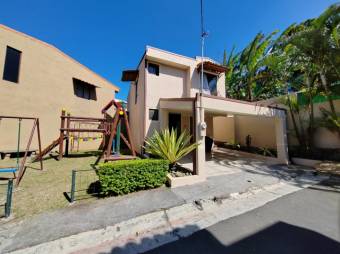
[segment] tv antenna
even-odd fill
[[[204,28],[204,19],[203,4],[203,0],[200,0],[201,18],[201,78],[200,93],[203,93],[203,89],[204,65],[204,47],[205,37],[209,36],[208,35],[208,33]]]

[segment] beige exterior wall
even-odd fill
[[[235,131],[236,141],[243,145],[246,145],[246,139],[247,135],[251,135],[251,146],[267,148],[272,148],[276,149],[276,142],[275,123],[275,119],[271,118],[252,116],[244,116],[237,115],[235,118]]]
[[[204,159],[204,136],[212,137],[218,141],[240,142],[245,145],[245,139],[248,134],[252,136],[252,146],[271,148],[276,148],[278,152],[277,159],[279,163],[288,163],[287,137],[286,132],[286,120],[285,111],[273,108],[266,107],[254,104],[227,99],[219,97],[203,96],[199,96],[195,106],[196,116],[196,137],[200,147],[197,152],[201,166]],[[161,100],[160,106],[165,116],[162,119],[162,128],[167,120],[166,112],[172,111],[179,112],[186,115],[188,111],[192,111],[192,101],[177,100]],[[207,125],[207,129],[203,129],[200,123],[204,121]]]
[[[138,68],[139,72],[138,82],[131,82],[128,97],[128,101],[129,121],[131,132],[132,137],[135,148],[139,154],[141,151],[141,147],[143,144],[144,139],[144,135],[145,113],[145,79],[146,77],[144,56]],[[137,96],[135,95],[137,91]]]
[[[237,142],[243,145],[246,145],[246,139],[247,135],[250,135],[252,139],[251,146],[260,147],[272,148],[276,149],[275,119],[271,118],[251,116],[235,115],[229,115],[229,117],[221,117],[223,116],[214,117],[213,130],[213,134],[214,140],[221,142],[227,142],[232,143]]]
[[[214,140],[221,142],[226,142],[233,143],[236,141],[235,138],[235,120],[234,116],[228,116],[230,117],[224,116],[218,116],[213,118],[213,122],[214,130],[213,132],[214,136]]]
[[[146,136],[151,136],[155,130],[160,130],[160,125],[159,120],[157,121],[149,119],[149,109],[159,109],[159,102],[160,98],[179,98],[184,97],[186,88],[186,79],[187,71],[182,69],[173,67],[168,65],[156,63],[159,65],[159,76],[153,75],[155,74],[150,74],[147,70],[145,71],[146,75],[147,88],[146,95]],[[152,61],[148,61],[148,63],[152,63]]]
[[[340,148],[340,137],[336,133],[332,132],[325,128],[316,128],[314,139],[314,143],[316,147],[323,148]],[[292,119],[290,114],[287,114],[288,132],[288,140],[290,145],[297,145],[298,143],[296,138]],[[324,108],[330,111],[330,107],[328,102],[324,102],[320,103],[314,103],[314,111],[315,119],[322,118],[322,114],[319,108]],[[279,99],[277,98],[273,98],[271,99],[258,102],[258,104],[275,106],[288,109],[285,105],[278,103]],[[308,121],[308,113],[306,108],[305,110],[301,110],[301,117],[303,121]],[[340,100],[335,100],[334,103],[336,111],[340,114]]]
[[[153,121],[149,120],[149,109],[160,109],[160,98],[173,98],[194,97],[199,90],[200,84],[200,76],[196,68],[201,61],[200,57],[194,59],[158,49],[147,47],[145,54],[139,66],[139,76],[138,85],[139,101],[135,105],[134,100],[135,86],[133,81],[130,86],[129,100],[130,122],[132,131],[137,150],[143,145],[144,138],[152,135],[153,131],[161,128],[160,123],[163,119],[162,127],[167,127],[167,117],[169,112],[182,112],[181,123],[182,129],[189,128],[190,118],[187,113],[183,112],[183,107],[190,112],[192,111],[192,106],[190,102],[186,107],[183,102],[178,102],[174,103],[163,101],[162,106],[163,110],[159,112],[159,121]],[[261,147],[276,148],[275,119],[271,117],[280,115],[280,113],[266,107],[263,107],[229,101],[226,109],[226,101],[203,98],[203,105],[207,110],[205,118],[208,127],[205,134],[219,141],[239,142],[244,145],[245,139],[248,134],[252,136],[252,145]],[[218,77],[217,86],[217,92],[219,97],[225,97],[225,85],[224,73]],[[151,63],[155,63],[159,65],[159,76],[148,73],[147,69],[145,65],[145,60]],[[216,116],[216,113],[222,113],[228,111],[232,116],[234,112],[239,112],[246,115],[235,115],[235,117]],[[145,91],[145,104],[142,95]],[[167,103],[169,106],[167,110]]]
[[[15,31],[0,25],[0,75],[3,73],[6,50],[7,45],[22,52],[19,77],[19,83],[13,83],[0,79],[0,115],[10,115],[36,117],[40,117],[40,123],[43,147],[47,145],[58,137],[60,125],[60,114],[62,109],[65,109],[73,115],[93,117],[101,117],[101,110],[110,100],[114,98],[114,92],[120,90],[106,80],[52,46],[36,39]],[[15,149],[17,140],[16,142],[17,123],[12,120],[3,120],[0,126],[0,149]],[[76,78],[97,86],[96,90],[97,100],[89,100],[77,97],[74,93],[72,78]],[[21,148],[25,147],[30,129],[31,123],[24,121],[22,131],[22,137]],[[33,143],[31,148],[37,148],[37,144]]]
[[[135,145],[138,152],[140,152],[144,141],[144,137],[151,136],[154,130],[160,130],[160,123],[161,113],[159,110],[159,121],[149,120],[149,109],[160,109],[160,98],[172,98],[195,97],[200,88],[200,77],[196,67],[200,60],[199,58],[192,58],[176,54],[151,47],[147,47],[145,54],[138,67],[139,72],[138,85],[138,100],[135,104],[135,82],[131,82],[128,100],[128,106],[130,114],[130,123]],[[225,96],[224,73],[218,77],[217,87],[218,95]],[[159,65],[159,76],[148,73],[147,69],[145,65],[145,59],[147,63],[154,63]],[[189,128],[190,117],[182,115],[181,123],[183,128]],[[162,112],[163,118],[170,112]],[[192,110],[192,105],[189,109]],[[205,59],[211,61],[211,59]]]

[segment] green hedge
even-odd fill
[[[144,159],[140,160],[119,161],[107,163],[103,163],[99,165],[98,175],[101,186],[101,193],[104,195],[118,195],[125,194],[141,190],[149,189],[158,187],[162,185],[166,182],[166,176],[169,168],[167,160]]]

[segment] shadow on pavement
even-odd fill
[[[189,236],[173,242],[164,245],[144,253],[151,254],[171,254],[175,253],[202,254],[210,253],[223,254],[227,253],[236,254],[297,254],[306,253],[310,254],[331,253],[333,254],[340,253],[340,243],[330,238],[311,230],[286,223],[280,221],[244,238],[229,244],[227,239],[225,244],[215,237],[209,230],[205,229],[199,231]],[[155,242],[167,239],[170,235],[175,236],[179,233],[175,231],[162,235],[156,235],[151,238],[143,238],[140,243],[129,243],[122,247],[115,247],[109,252],[98,252],[101,254],[110,254],[143,253],[142,250],[152,246]],[[197,231],[197,226],[191,225],[181,230],[192,231]]]
[[[306,253],[310,254],[323,253],[340,253],[340,243],[334,240],[314,231],[282,222],[277,222],[271,226],[230,244],[224,244],[206,229],[200,231],[190,236],[171,243],[167,244],[145,253],[152,254],[163,253],[161,254],[174,253],[193,253],[197,254],[202,253],[221,253],[244,254],[250,253],[255,254],[273,253],[278,254],[297,254]],[[140,244],[130,243],[125,246],[120,248],[114,248],[110,253],[114,254],[123,253],[137,253],[140,248]],[[143,239],[141,244],[145,246],[151,241],[156,239],[160,239],[163,237],[158,235],[151,239]]]

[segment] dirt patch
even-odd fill
[[[318,172],[330,174],[340,176],[340,162],[323,162],[321,163],[320,163],[315,167]]]

